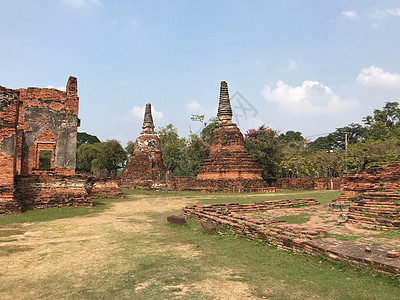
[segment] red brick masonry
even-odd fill
[[[379,168],[370,169],[359,173],[348,173],[343,176],[343,181],[342,188],[346,193],[332,202],[334,203],[351,203],[347,222],[351,223],[360,224],[371,227],[400,227],[400,163],[396,162]]]
[[[400,258],[388,258],[389,250],[367,245],[360,245],[355,243],[339,241],[331,238],[325,238],[326,232],[322,230],[311,230],[304,226],[287,224],[284,220],[268,219],[254,219],[243,213],[250,211],[256,211],[312,205],[320,205],[314,198],[305,198],[303,199],[267,201],[249,204],[240,204],[236,203],[224,204],[197,205],[188,206],[183,209],[183,215],[187,217],[193,217],[202,221],[209,220],[219,225],[224,225],[246,238],[253,239],[258,239],[266,243],[274,245],[283,250],[291,250],[300,253],[304,253],[324,257],[328,259],[349,263],[358,266],[373,266],[376,271],[382,273],[395,275],[400,273]],[[366,246],[372,251],[367,252],[365,250]]]
[[[77,88],[77,78],[69,77],[65,92],[55,89],[29,87],[25,89],[12,90],[0,86],[0,213],[17,212],[24,208],[63,206],[85,206],[92,205],[91,197],[87,194],[93,189],[92,197],[101,194],[110,194],[117,193],[114,181],[92,181],[88,184],[88,177],[75,176],[77,131],[80,121],[78,117],[79,98]],[[45,165],[40,163],[41,159],[46,161]]]
[[[318,177],[320,178],[278,178],[275,183],[275,187],[279,189],[304,190],[340,190],[341,186],[341,178]]]

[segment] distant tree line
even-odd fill
[[[375,109],[372,115],[367,116],[362,119],[363,124],[352,123],[329,134],[311,141],[304,138],[300,132],[296,131],[279,132],[263,125],[256,129],[248,130],[244,136],[245,147],[262,169],[264,178],[289,177],[340,177],[345,171],[358,171],[400,160],[400,108],[398,102],[387,102],[382,109]],[[187,138],[179,137],[177,128],[170,124],[158,130],[162,148],[163,161],[166,168],[176,176],[194,177],[203,160],[208,157],[210,148],[209,139],[219,122],[216,118],[204,122],[204,115],[192,115],[192,121],[203,123],[203,129],[197,134],[193,133]],[[121,173],[126,164],[129,155],[133,154],[135,142],[129,141],[125,150],[117,140],[102,142],[95,136],[85,133],[78,133],[77,154],[77,171],[87,173],[97,169],[106,169],[112,173],[117,174]]]

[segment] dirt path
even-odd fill
[[[192,298],[196,295],[200,298],[227,299],[252,298],[250,289],[245,282],[231,281],[229,275],[234,270],[210,270],[210,273],[196,281],[178,277],[171,281],[171,275],[156,273],[152,275],[150,270],[158,267],[157,263],[162,267],[164,262],[159,257],[188,260],[201,267],[202,252],[194,245],[177,242],[169,242],[166,238],[165,213],[178,210],[196,201],[197,197],[160,197],[137,195],[129,195],[131,201],[118,202],[98,215],[77,217],[40,223],[29,223],[4,226],[0,226],[0,232],[11,232],[11,235],[0,234],[0,249],[4,249],[0,258],[0,299],[83,299],[94,298],[98,299],[123,298],[145,299],[152,295],[152,299],[177,298]],[[182,271],[172,262],[163,269],[178,273]]]

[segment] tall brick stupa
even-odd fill
[[[262,177],[262,171],[254,159],[250,156],[245,148],[243,136],[236,124],[232,123],[232,111],[229,96],[227,83],[222,80],[220,88],[220,94],[218,112],[218,117],[220,121],[220,125],[215,130],[213,134],[210,138],[210,153],[208,158],[204,161],[197,174],[197,181],[206,181],[217,190],[240,192],[256,191],[269,191],[266,181]]]
[[[155,188],[164,186],[167,179],[167,171],[163,163],[162,156],[160,139],[154,129],[154,125],[151,110],[151,104],[147,102],[145,110],[144,120],[142,128],[143,129],[136,141],[133,155],[130,156],[129,160],[124,172],[121,177],[121,186],[128,188]]]

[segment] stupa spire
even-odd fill
[[[151,103],[147,103],[146,106],[145,110],[143,126],[142,125],[143,131],[144,132],[154,132],[154,126],[151,109]]]
[[[232,119],[232,111],[229,98],[228,86],[226,81],[221,81],[220,92],[220,97],[219,102],[218,113],[217,115],[222,124],[230,124]]]

